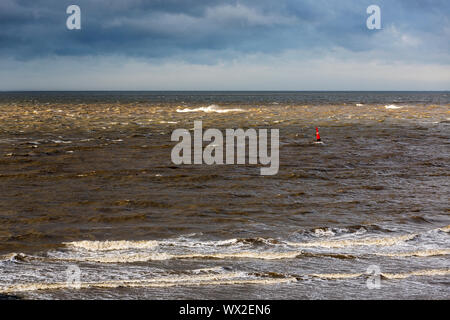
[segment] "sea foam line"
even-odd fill
[[[385,108],[388,109],[400,109],[404,108],[402,106],[390,105],[386,105]]]
[[[130,263],[154,261],[159,261],[181,259],[235,259],[244,258],[266,260],[290,259],[295,258],[301,255],[302,251],[280,252],[255,252],[243,251],[245,252],[227,253],[197,253],[177,255],[157,252],[153,253],[118,254],[103,256],[73,257],[64,258],[62,257],[52,257],[52,260],[59,261],[82,262],[109,263]]]
[[[130,288],[149,287],[162,287],[185,286],[225,285],[253,284],[262,285],[285,283],[297,281],[297,279],[292,277],[286,278],[266,278],[242,279],[243,273],[229,273],[227,274],[203,275],[184,277],[168,277],[149,279],[135,279],[93,282],[81,282],[77,284],[76,289],[101,288],[111,288],[126,287]],[[0,292],[5,293],[14,293],[28,291],[46,290],[69,289],[75,288],[73,283],[69,284],[65,282],[55,282],[53,283],[31,283],[17,284],[9,286],[0,287]]]
[[[190,247],[227,246],[245,243],[246,239],[228,239],[230,240],[208,241],[172,241],[168,240],[158,241],[154,240],[146,241],[128,241],[124,240],[114,241],[79,241],[62,243],[68,247],[77,248],[92,251],[107,251],[133,249],[148,249],[166,245],[173,245],[183,247]],[[290,246],[299,247],[315,247],[338,248],[353,246],[391,246],[415,238],[418,234],[409,234],[395,237],[372,238],[352,239],[332,239],[324,241],[299,242],[281,241],[276,241],[272,239],[255,238],[255,241],[261,242],[267,245],[285,244]]]
[[[245,110],[237,108],[229,109],[221,108],[214,104],[212,105],[207,106],[209,107],[201,107],[192,109],[188,108],[182,109],[178,109],[175,111],[181,113],[194,112],[198,112],[213,113],[211,112],[219,113],[238,112],[245,112]]]
[[[381,273],[380,275],[386,279],[404,279],[415,276],[441,276],[450,275],[450,269],[426,269],[424,270],[420,270],[401,273]],[[326,273],[322,274],[311,274],[310,276],[312,277],[331,280],[334,279],[338,280],[341,279],[351,279],[358,278],[364,276],[368,276],[368,274],[362,273],[331,273],[327,274]]]
[[[314,247],[337,248],[342,248],[352,246],[391,246],[403,242],[414,239],[418,234],[409,234],[407,235],[399,236],[395,237],[373,238],[355,239],[337,240],[317,241],[300,243],[292,242],[286,242],[289,246],[304,247]]]
[[[11,254],[0,257],[0,261],[13,261],[17,259],[23,261],[29,261],[33,260],[48,261],[80,262],[103,263],[131,263],[155,261],[194,259],[247,259],[274,260],[293,259],[303,257],[329,258],[344,259],[355,259],[366,255],[369,256],[373,255],[393,258],[412,257],[427,257],[449,255],[450,249],[429,249],[425,250],[421,250],[405,252],[395,252],[391,253],[380,252],[368,253],[361,255],[356,255],[340,253],[314,252],[305,251],[269,252],[249,252],[249,251],[229,253],[196,253],[179,255],[163,253],[137,253],[133,254],[117,253],[113,255],[97,256],[82,256],[78,257],[74,256],[64,257],[46,257],[30,256],[22,254]]]
[[[114,250],[137,249],[143,249],[154,248],[158,245],[158,241],[128,241],[124,240],[114,241],[91,241],[86,240],[82,241],[68,242],[62,243],[69,247],[85,249],[91,251],[107,251]]]
[[[434,256],[449,255],[450,253],[450,249],[428,249],[426,250],[422,250],[406,252],[388,253],[376,253],[374,254],[378,256],[393,257],[427,257]]]
[[[166,277],[150,279],[134,279],[91,282],[79,282],[75,288],[73,283],[60,282],[48,283],[26,283],[0,287],[0,292],[5,294],[29,291],[46,290],[71,289],[106,288],[112,288],[125,287],[132,288],[155,287],[192,286],[219,285],[238,285],[243,284],[268,285],[297,282],[302,278],[307,277],[318,278],[328,280],[332,280],[353,279],[361,277],[366,277],[369,275],[362,273],[335,273],[311,274],[293,277],[291,276],[283,278],[264,278],[242,279],[245,274],[238,272],[233,273],[208,275],[200,275],[185,277]],[[415,276],[425,277],[442,276],[450,275],[450,269],[426,269],[400,273],[380,273],[381,277],[388,280],[400,280]]]

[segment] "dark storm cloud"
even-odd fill
[[[357,52],[374,50],[376,34],[384,31],[370,31],[365,27],[366,15],[365,10],[371,4],[378,4],[382,9],[383,27],[395,26],[379,45],[385,49],[399,41],[419,42],[424,49],[447,53],[450,45],[441,39],[448,39],[450,26],[447,15],[450,11],[450,2],[437,0],[420,1],[392,0],[388,1],[368,0],[304,0],[253,0],[231,1],[209,0],[205,1],[185,0],[73,0],[69,1],[55,0],[28,1],[24,0],[1,0],[0,5],[0,55],[26,60],[51,56],[94,56],[117,55],[164,58],[175,56],[191,61],[195,60],[197,53],[203,50],[215,52],[214,57],[232,57],[241,53],[277,53],[285,50],[310,49],[328,50],[337,47]],[[82,13],[82,30],[67,31],[65,24],[67,18],[66,9],[71,4],[80,5]],[[410,38],[405,38],[402,32],[407,32]],[[414,50],[420,54],[422,50]]]

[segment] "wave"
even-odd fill
[[[52,260],[58,261],[81,262],[110,263],[132,263],[154,261],[158,261],[182,259],[246,259],[244,258],[253,259],[268,260],[291,259],[298,257],[303,253],[301,252],[292,251],[290,252],[252,252],[248,251],[246,252],[224,253],[206,253],[178,254],[158,253],[160,252],[150,253],[134,253],[130,254],[116,253],[112,255],[108,255],[102,256],[98,255],[94,256],[79,256],[59,257],[52,257]]]
[[[69,247],[85,249],[91,251],[108,251],[113,250],[136,249],[143,249],[154,248],[159,245],[157,241],[128,241],[124,240],[116,241],[90,241],[84,240],[86,241],[79,241],[62,243]]]
[[[195,259],[206,260],[248,259],[269,260],[275,260],[294,259],[303,257],[308,258],[330,258],[344,260],[348,260],[356,259],[361,256],[353,254],[343,253],[311,252],[302,250],[298,251],[272,252],[249,251],[228,253],[202,253],[180,254],[173,254],[153,252],[154,253],[127,253],[115,252],[109,255],[81,256],[77,256],[72,254],[66,257],[57,256],[39,257],[22,254],[11,254],[8,256],[1,257],[0,262],[4,261],[19,262],[42,261],[51,261],[56,262],[60,261],[69,262],[82,262],[112,264],[120,264],[146,262],[152,261],[183,260]],[[416,251],[388,253],[382,252],[366,253],[370,255],[394,258],[411,257],[425,257],[449,255],[450,249],[430,249],[428,250],[420,250]]]
[[[216,247],[236,245],[242,244],[247,245],[261,245],[265,244],[268,245],[279,244],[279,241],[271,238],[262,238],[258,237],[252,238],[236,238],[224,240],[210,241],[203,241],[192,239],[188,239],[184,237],[180,237],[176,239],[158,240],[139,240],[135,241],[119,240],[94,241],[86,240],[70,242],[64,242],[63,245],[70,248],[76,248],[91,251],[106,251],[115,250],[138,249],[147,249],[154,248],[158,246],[189,247],[189,248],[208,247]]]
[[[123,287],[131,288],[189,286],[228,285],[268,285],[297,282],[303,279],[314,278],[329,280],[339,280],[352,279],[371,276],[366,273],[319,273],[296,276],[285,275],[274,272],[258,273],[231,272],[227,273],[199,274],[172,276],[165,276],[147,279],[128,279],[103,281],[75,282],[41,282],[14,284],[0,286],[0,293],[6,294],[30,291],[49,290],[74,289],[107,288],[107,289]],[[387,280],[399,280],[411,277],[424,277],[445,276],[450,275],[450,269],[427,269],[398,273],[380,273],[381,278]]]
[[[327,274],[325,273],[323,274],[314,274],[308,275],[311,277],[325,279],[351,279],[360,277],[364,275],[363,273],[331,273]]]
[[[380,273],[380,276],[385,279],[404,279],[415,276],[443,276],[450,275],[450,269],[428,269],[422,270],[413,271],[402,273]],[[318,278],[331,280],[333,279],[337,280],[342,279],[352,279],[362,277],[366,277],[370,274],[362,273],[331,273],[327,274],[325,273],[323,274],[312,274],[308,276]]]
[[[443,276],[450,275],[450,269],[429,269],[427,270],[421,270],[403,273],[381,273],[381,276],[387,279],[404,279],[415,276]]]
[[[400,109],[404,108],[402,106],[390,105],[385,105],[385,108],[388,109]]]
[[[408,234],[406,235],[393,237],[375,238],[351,239],[339,240],[333,239],[335,240],[319,241],[305,242],[301,243],[293,242],[286,242],[289,246],[304,247],[314,247],[337,248],[341,248],[357,246],[391,246],[407,241],[414,239],[418,234]]]
[[[269,260],[294,259],[302,256],[309,257],[326,257],[342,259],[352,259],[357,256],[341,253],[307,252],[303,250],[285,250],[289,247],[304,248],[343,248],[361,246],[391,246],[416,238],[416,233],[394,237],[336,240],[331,239],[323,241],[301,242],[288,242],[271,239],[256,238],[242,239],[234,239],[218,241],[190,241],[184,240],[158,241],[85,241],[66,243],[70,248],[82,249],[88,252],[106,252],[106,254],[86,254],[82,252],[68,252],[67,256],[57,253],[51,258],[60,261],[105,263],[131,263],[183,259],[252,259]],[[267,245],[272,250],[253,250],[253,246]],[[129,249],[151,249],[151,251],[128,252]],[[217,251],[219,247],[227,248],[229,252]],[[180,254],[179,251],[186,251],[186,249],[193,252]],[[273,251],[277,248],[282,248],[282,251]],[[203,252],[209,248],[212,252]]]
[[[15,261],[23,261],[25,258],[27,256],[22,253],[7,253],[9,254],[1,255],[0,258],[0,262]]]
[[[245,112],[245,110],[237,108],[231,109],[220,108],[220,107],[214,104],[212,105],[207,106],[209,107],[201,107],[193,109],[188,108],[182,109],[178,109],[175,111],[181,113],[194,112],[198,112],[213,113],[211,112],[219,113],[238,112]]]
[[[371,237],[352,239],[337,239],[331,237],[337,233],[346,233],[349,229],[329,229],[315,228],[312,233],[317,237],[326,237],[330,240],[325,240],[305,242],[293,242],[270,238],[254,237],[256,238],[237,238],[222,240],[210,240],[204,241],[182,237],[164,240],[145,240],[129,241],[125,240],[111,241],[91,241],[87,240],[63,243],[65,246],[85,249],[91,251],[101,251],[127,249],[153,248],[157,246],[179,246],[192,247],[227,246],[243,244],[244,245],[266,245],[270,246],[286,244],[292,246],[317,247],[341,247],[367,245],[392,245],[401,242],[411,240],[419,234],[407,234],[399,236],[387,237]],[[360,229],[349,234],[353,235],[361,235],[368,231],[364,229]]]
[[[375,253],[375,255],[389,257],[427,257],[434,256],[449,255],[450,253],[450,249],[430,249],[426,250],[421,250],[408,252],[388,253]]]
[[[170,260],[205,259],[246,259],[275,260],[319,257],[341,259],[354,259],[362,256],[409,257],[424,257],[448,255],[450,250],[447,246],[430,248],[426,246],[416,247],[422,243],[426,244],[430,241],[440,240],[436,238],[442,231],[448,232],[450,225],[442,228],[433,229],[423,233],[413,233],[388,237],[376,236],[361,236],[367,233],[367,229],[356,229],[316,228],[306,232],[306,236],[317,238],[313,240],[296,242],[270,238],[237,238],[222,240],[210,240],[204,241],[188,236],[162,240],[141,240],[93,241],[87,240],[62,243],[65,248],[56,248],[45,253],[32,256],[18,253],[0,256],[0,261],[29,262],[34,260],[83,262],[96,263],[115,263],[119,264]],[[375,250],[383,247],[395,247],[396,251]],[[361,252],[359,248],[368,246],[375,248]],[[418,240],[411,244],[409,240]],[[340,233],[344,235],[334,236]]]
[[[155,287],[190,286],[223,285],[228,285],[251,284],[264,285],[294,282],[298,280],[293,277],[279,277],[275,278],[265,277],[255,277],[249,278],[248,274],[241,272],[233,272],[233,273],[197,275],[170,277],[163,277],[148,279],[132,279],[105,281],[72,283],[60,282],[48,283],[44,282],[16,284],[0,287],[0,293],[14,293],[27,291],[48,290],[68,289],[111,288],[125,287],[132,288]]]
[[[300,234],[308,236],[315,238],[329,238],[335,236],[343,235],[347,235],[358,236],[366,233],[370,230],[381,230],[380,227],[368,225],[369,226],[354,225],[356,226],[349,226],[340,228],[332,227],[323,227],[315,228],[307,230],[301,230]]]

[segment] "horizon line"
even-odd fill
[[[291,93],[300,92],[364,92],[450,92],[450,88],[449,90],[181,90],[169,89],[167,90],[0,90],[0,93],[15,93],[38,92],[98,92],[244,92],[293,92]]]

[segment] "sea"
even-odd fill
[[[263,300],[332,299],[450,299],[450,92],[154,92],[0,92],[0,299],[259,299]],[[177,143],[170,138],[175,129],[192,130],[195,121],[201,121],[204,129],[279,129],[279,172],[271,176],[260,175],[261,164],[173,164],[170,153]],[[322,144],[316,144],[316,126],[320,132]]]

